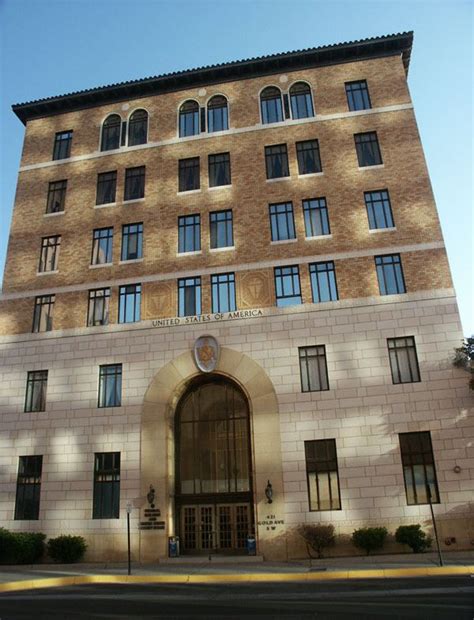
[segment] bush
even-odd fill
[[[44,541],[46,537],[44,534],[36,532],[12,532],[0,527],[0,563],[23,564],[31,564],[40,560],[44,553]]]
[[[365,550],[368,556],[371,551],[377,550],[383,547],[386,538],[388,533],[386,527],[370,527],[368,528],[362,528],[354,531],[352,535],[352,543],[358,548]]]
[[[420,553],[431,547],[431,539],[421,528],[420,524],[415,524],[413,525],[406,525],[398,527],[395,533],[395,540],[399,543],[408,545],[414,553]]]
[[[315,525],[309,524],[301,524],[297,529],[298,533],[302,536],[306,543],[308,551],[308,554],[311,558],[310,548],[316,552],[319,559],[323,557],[323,550],[335,545],[335,541],[334,526],[330,524],[326,525],[316,524]]]
[[[83,537],[79,536],[61,535],[48,541],[48,555],[54,560],[58,562],[70,563],[79,561],[83,556],[86,550],[87,545]]]

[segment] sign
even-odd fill
[[[206,314],[183,317],[175,317],[159,319],[153,319],[151,322],[152,327],[159,328],[186,325],[192,325],[217,321],[256,318],[263,317],[264,313],[262,309],[251,309],[249,310],[238,310],[230,312]],[[270,308],[267,310],[271,310],[274,308]]]
[[[212,336],[206,335],[198,338],[195,343],[193,351],[194,355],[194,360],[199,370],[206,373],[214,371],[217,365],[219,356],[219,346],[217,340]]]
[[[165,530],[165,521],[158,521],[158,517],[160,517],[161,513],[160,509],[152,508],[146,508],[144,511],[144,520],[139,522],[139,530]]]
[[[275,530],[277,525],[284,525],[284,520],[282,519],[276,519],[275,515],[273,514],[269,514],[268,516],[267,514],[265,519],[257,522],[258,526],[261,526],[266,527],[266,530],[271,531]]]

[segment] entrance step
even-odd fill
[[[160,559],[158,563],[163,564],[174,565],[181,564],[242,564],[263,562],[264,560],[263,556],[255,555],[257,556],[248,556],[244,555],[240,556],[231,556],[211,555],[211,559],[209,561],[209,556],[182,556],[175,558],[168,558]]]

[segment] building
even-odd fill
[[[180,535],[182,553],[243,553],[249,533],[256,536],[257,552],[269,560],[302,557],[306,552],[296,529],[299,523],[333,523],[342,539],[334,553],[355,552],[344,537],[363,525],[385,525],[392,531],[405,522],[430,526],[429,492],[438,518],[441,540],[452,549],[470,548],[474,540],[472,512],[474,460],[466,454],[472,437],[472,405],[464,373],[453,368],[450,358],[462,336],[454,290],[407,82],[413,33],[394,35],[223,64],[88,90],[12,106],[26,130],[1,300],[2,398],[0,472],[0,519],[5,528],[85,535],[89,560],[124,559],[126,506],[131,505],[133,558],[151,562],[167,556],[168,535]]]

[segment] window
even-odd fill
[[[379,190],[364,193],[369,223],[369,230],[389,228],[394,226],[390,201],[388,190]]]
[[[265,147],[266,173],[268,179],[284,177],[288,177],[289,175],[287,148],[286,144],[270,146]]]
[[[178,217],[178,253],[192,252],[201,251],[200,231],[200,215],[182,216]]]
[[[116,198],[116,193],[117,171],[112,171],[110,172],[102,173],[98,174],[96,204],[99,205],[111,203],[114,203]]]
[[[230,153],[220,153],[222,154],[209,155],[208,161],[209,169],[209,187],[223,186],[231,184]]]
[[[15,509],[15,520],[38,520],[39,516],[42,465],[43,455],[33,455],[31,456],[20,456],[18,470]]]
[[[87,325],[92,326],[107,325],[109,322],[109,312],[110,292],[110,288],[93,289],[89,291],[88,316]]]
[[[375,261],[380,293],[382,295],[388,295],[405,293],[406,291],[400,256],[399,254],[392,255],[376,256]]]
[[[300,368],[301,386],[302,392],[321,391],[329,390],[326,354],[325,345],[316,345],[318,346],[299,347],[299,358]]]
[[[299,266],[290,266],[288,267],[278,267],[274,269],[276,296],[276,302],[278,307],[283,307],[302,303],[299,275]]]
[[[212,305],[212,313],[236,311],[235,288],[235,273],[224,273],[226,274],[211,275]]]
[[[269,207],[271,230],[271,235],[272,241],[282,241],[296,238],[295,231],[293,211],[293,206],[291,202],[269,205]]]
[[[111,365],[101,365],[99,371],[99,384],[98,407],[103,408],[121,406],[122,378],[122,364],[113,364]]]
[[[120,484],[120,452],[109,452],[107,453],[95,453],[94,460],[93,517],[94,519],[119,518]]]
[[[371,108],[371,104],[366,80],[359,81],[349,82],[345,83],[345,87],[349,110],[352,111],[362,110]]]
[[[148,118],[148,113],[144,110],[136,110],[131,115],[128,122],[128,146],[134,146],[148,143],[147,142]]]
[[[46,394],[48,374],[48,370],[41,370],[39,371],[29,371],[27,375],[27,381],[25,402],[24,411],[27,412],[38,412],[45,411],[46,403]]]
[[[54,213],[63,212],[65,207],[65,202],[67,186],[67,180],[62,180],[49,183],[47,200],[46,213]]]
[[[313,302],[318,303],[338,300],[338,295],[335,272],[334,262],[332,261],[309,264],[310,272]]]
[[[324,439],[326,440],[304,441],[305,452],[307,479],[309,499],[309,511],[337,510],[341,509],[338,469],[335,439]]]
[[[303,201],[303,209],[305,225],[305,233],[308,238],[321,236],[330,234],[330,229],[329,225],[328,212],[325,198],[307,199]]]
[[[301,119],[315,116],[314,115],[313,105],[310,86],[303,82],[297,82],[289,89],[290,96],[291,114],[293,119]]]
[[[186,278],[178,279],[178,316],[180,317],[197,315],[201,314],[201,277],[196,277],[194,278]]]
[[[55,138],[53,151],[53,155],[52,160],[58,160],[65,159],[70,157],[71,146],[72,142],[73,130],[68,130],[70,131],[59,132],[55,134]]]
[[[39,265],[38,270],[40,273],[56,271],[57,270],[57,266],[61,241],[61,235],[43,238],[42,240]]]
[[[142,259],[143,237],[143,223],[126,224],[122,228],[122,239],[121,260],[124,261]]]
[[[33,322],[33,330],[32,328],[33,333],[51,331],[53,322],[53,310],[55,299],[55,295],[46,295],[42,296],[35,297],[35,302]]]
[[[179,137],[185,137],[198,135],[200,131],[199,124],[199,107],[198,103],[192,100],[189,100],[182,104],[179,113]]]
[[[419,382],[421,381],[414,336],[407,337],[391,338],[387,340],[393,384]]]
[[[322,170],[318,140],[309,140],[307,141],[297,142],[296,147],[298,166],[298,171],[300,175],[318,173],[322,172]]]
[[[262,92],[260,96],[261,110],[262,124],[268,124],[283,121],[283,112],[281,92],[277,87],[267,87]]]
[[[120,147],[121,130],[121,117],[115,113],[107,117],[102,125],[101,146],[100,151],[107,151],[117,149]]]
[[[145,194],[145,166],[126,169],[125,174],[125,180],[124,199],[125,201],[141,199]]]
[[[228,129],[228,108],[227,99],[223,96],[217,95],[212,97],[208,103],[207,110],[207,118],[208,132],[214,132],[226,130]]]
[[[354,135],[359,167],[364,167],[383,164],[376,131],[375,132],[362,133]]]
[[[200,188],[200,161],[198,156],[194,158],[191,158],[179,160],[179,190],[180,192],[196,190]]]
[[[408,505],[426,504],[430,503],[430,497],[432,503],[440,503],[439,494],[430,431],[424,431],[420,432],[399,433],[400,448],[407,502]]]
[[[210,212],[210,245],[211,249],[223,248],[225,247],[233,247],[233,219],[232,210],[224,210],[226,211]]]
[[[108,264],[112,262],[113,236],[113,228],[103,228],[93,230],[93,239],[91,263],[93,265]]]
[[[127,323],[140,321],[141,311],[141,284],[132,284],[132,285],[119,286],[119,323]]]

